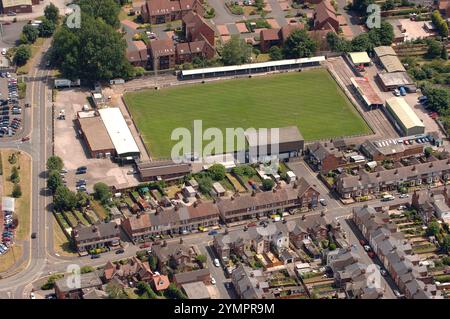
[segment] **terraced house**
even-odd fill
[[[443,299],[434,282],[426,267],[420,265],[420,259],[417,254],[413,254],[411,244],[407,241],[402,233],[398,231],[396,225],[389,219],[389,215],[384,212],[378,212],[372,207],[366,206],[353,209],[353,220],[364,236],[396,284],[408,299]]]
[[[235,195],[230,198],[224,199],[220,199],[217,203],[221,218],[225,223],[229,223],[252,218],[261,217],[267,214],[281,212],[288,209],[297,208],[306,211],[317,206],[319,194],[303,177],[292,186],[280,187],[275,187],[272,192],[252,192],[252,194],[240,195]]]
[[[382,192],[396,190],[400,185],[411,186],[415,186],[424,184],[431,185],[447,184],[450,173],[450,159],[444,159],[442,160],[436,160],[424,163],[374,172],[368,172],[361,169],[358,175],[350,175],[346,173],[339,175],[336,184],[336,189],[342,198],[347,198],[365,196],[372,194],[378,194]]]
[[[197,12],[203,16],[204,10],[202,6],[202,2],[197,0],[150,0],[145,3],[141,8],[141,12],[142,18],[144,23],[161,24],[171,22],[176,20],[180,20],[184,15],[192,11]]]
[[[217,207],[211,202],[197,202],[190,206],[184,206],[180,205],[175,207],[171,207],[166,209],[159,207],[156,213],[149,213],[139,214],[125,219],[122,223],[123,228],[134,243],[148,240],[153,236],[164,234],[179,233],[196,229],[201,226],[206,227],[216,225],[219,219],[219,213]]]
[[[81,224],[72,229],[72,237],[76,247],[77,251],[81,254],[86,254],[89,250],[99,248],[107,247],[112,248],[119,247],[120,243],[120,230],[118,225],[114,222],[107,223],[99,223],[89,226],[84,226]]]

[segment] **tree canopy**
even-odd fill
[[[214,164],[208,168],[208,171],[213,179],[217,181],[219,181],[225,178],[226,171],[224,166],[221,164]]]
[[[53,193],[55,192],[57,188],[63,185],[63,182],[59,172],[60,171],[52,170],[49,174],[47,181],[47,186],[52,192]]]
[[[52,3],[51,3],[45,7],[44,11],[44,15],[47,20],[52,21],[55,25],[58,21],[59,17],[59,9]]]
[[[230,40],[224,44],[220,51],[221,61],[226,65],[237,65],[249,62],[252,50],[252,48],[250,45],[246,44],[244,40],[240,38],[236,35],[232,35]]]
[[[295,30],[286,40],[283,47],[284,54],[285,58],[291,59],[292,58],[297,58],[308,57],[312,56],[315,52],[317,48],[317,44],[310,38],[305,29]]]
[[[47,169],[50,170],[55,170],[59,171],[63,169],[63,162],[61,158],[57,156],[50,156],[47,161]]]
[[[64,24],[59,30],[54,37],[51,55],[52,64],[59,68],[64,77],[71,79],[81,79],[91,83],[101,80],[108,80],[116,77],[129,78],[133,73],[133,68],[127,60],[125,54],[126,44],[121,34],[113,27],[99,18],[97,19],[82,12],[81,23],[81,29],[69,28]]]
[[[45,18],[39,26],[39,35],[42,37],[51,37],[54,33],[56,29],[56,26],[54,22],[50,20]]]
[[[108,24],[113,27],[118,28],[119,26],[119,20],[118,16],[121,9],[120,6],[116,0],[79,0],[76,2],[80,7],[81,11],[95,18],[100,18],[104,20]]]
[[[34,43],[37,39],[39,35],[39,33],[38,29],[30,24],[27,24],[23,27],[22,32],[26,41],[25,43]]]
[[[98,200],[103,203],[107,203],[107,202],[111,197],[112,195],[109,188],[105,183],[99,182],[95,184],[93,188],[95,193],[94,192],[94,197]]]
[[[31,55],[31,49],[29,45],[25,44],[22,44],[17,47],[17,48],[14,55],[13,60],[16,65],[21,66],[23,65],[30,59]]]
[[[60,211],[67,210],[71,210],[76,207],[77,203],[77,201],[76,194],[68,189],[66,186],[59,186],[56,190],[54,196],[54,205],[56,210]]]

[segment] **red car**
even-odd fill
[[[140,249],[141,247],[141,249],[150,247],[150,243],[145,243],[139,246]]]
[[[257,226],[255,222],[252,222],[248,224],[247,223],[247,227],[253,227]]]
[[[373,251],[369,251],[368,254],[368,255],[370,258],[374,258],[375,257],[375,253]]]
[[[362,239],[360,241],[359,239],[359,243],[363,246],[366,245],[365,241]]]
[[[22,142],[26,142],[26,141],[30,140],[30,138],[28,135],[27,137],[23,137],[22,140]]]

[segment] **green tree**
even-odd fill
[[[46,19],[43,19],[41,24],[39,26],[39,35],[46,38],[50,37],[54,34],[56,27],[54,22],[50,20]]]
[[[84,207],[86,207],[89,203],[89,199],[90,199],[88,194],[84,192],[77,192],[76,194],[77,206],[81,208]]]
[[[442,248],[445,253],[448,254],[450,253],[450,235],[445,235],[441,245]]]
[[[62,160],[60,157],[56,156],[53,155],[48,158],[46,165],[48,170],[53,170],[60,171],[62,170],[64,165]]]
[[[441,58],[444,60],[448,60],[448,53],[447,48],[445,44],[443,44],[442,47],[441,54]]]
[[[205,263],[207,261],[207,257],[205,255],[201,254],[196,256],[196,261],[201,263]]]
[[[86,266],[81,267],[80,272],[82,274],[89,273],[95,271],[95,268],[91,266],[88,265]]]
[[[431,16],[431,18],[432,22],[435,26],[438,31],[439,35],[442,37],[447,37],[449,33],[448,28],[447,22],[443,19],[439,11],[438,10],[434,10]]]
[[[77,203],[77,201],[76,194],[68,189],[66,186],[61,186],[56,189],[54,196],[54,206],[56,210],[61,211],[65,211],[63,210],[69,211],[75,208]]]
[[[351,44],[352,50],[355,51],[361,52],[365,51],[370,50],[373,46],[369,37],[367,33],[363,33],[359,35],[352,39]]]
[[[358,13],[363,16],[366,16],[367,14],[367,8],[369,4],[372,4],[376,1],[372,0],[354,0],[350,6],[350,8]]]
[[[264,179],[262,182],[262,186],[263,190],[267,191],[271,190],[274,186],[275,184],[273,180],[271,179]]]
[[[273,46],[269,49],[269,53],[270,59],[274,61],[278,60],[282,60],[283,58],[283,52],[281,48],[277,46]]]
[[[428,100],[428,107],[432,110],[440,113],[444,113],[448,110],[450,98],[450,93],[445,89],[428,85],[422,87],[423,94],[427,96]]]
[[[432,155],[432,153],[433,151],[431,147],[427,147],[424,149],[424,153],[427,159],[428,158]]]
[[[148,283],[141,281],[137,283],[136,287],[138,291],[138,294],[142,296],[143,298],[148,299],[157,299],[158,297],[156,293],[153,290]]]
[[[14,183],[18,183],[20,180],[19,172],[16,166],[13,166],[11,170],[10,181]]]
[[[395,1],[393,0],[386,0],[382,6],[382,9],[388,11],[386,10],[391,10],[395,8]]]
[[[221,164],[214,164],[208,168],[208,172],[214,180],[219,181],[224,179],[226,174],[226,170],[224,166]]]
[[[383,21],[382,20],[380,27],[381,28],[375,28],[370,31],[372,32],[376,32],[380,41],[379,45],[391,45],[394,39],[394,31],[393,27],[389,22]]]
[[[27,24],[23,27],[22,32],[25,38],[26,42],[24,42],[25,44],[30,43],[34,43],[37,39],[39,35],[39,33],[38,29],[30,24]]]
[[[427,236],[436,236],[440,231],[440,226],[438,222],[437,221],[433,221],[429,223],[426,232]]]
[[[18,46],[15,52],[13,60],[16,65],[20,66],[24,65],[28,61],[31,56],[31,49],[29,45],[25,44],[22,44]]]
[[[118,16],[121,9],[119,4],[114,0],[78,0],[77,3],[79,5],[82,12],[91,16],[95,18],[100,18],[113,27],[118,28],[119,26],[119,20]]]
[[[50,3],[50,4],[46,6],[44,10],[44,14],[46,19],[53,22],[55,24],[57,24],[59,17],[59,9],[52,3]]]
[[[111,198],[112,194],[109,187],[104,183],[100,182],[99,182],[95,184],[93,188],[94,190],[94,195],[95,199],[99,200],[102,204],[106,204],[109,200]]]
[[[65,24],[55,33],[52,45],[51,54],[52,65],[57,66],[64,77],[72,79],[82,79],[89,83],[95,83],[96,81],[107,80],[118,77],[128,79],[133,75],[134,71],[132,66],[127,60],[125,55],[126,43],[121,33],[118,32],[112,27],[101,19],[96,19],[88,15],[81,14],[81,26],[79,29],[73,28],[68,28]]]
[[[21,188],[19,184],[14,184],[12,193],[12,197],[17,198],[21,197],[22,195],[22,193]]]
[[[305,29],[295,30],[286,40],[283,47],[284,56],[289,59],[293,58],[297,58],[310,57],[315,53],[317,48],[317,44],[310,38]]]
[[[428,58],[433,59],[440,56],[441,54],[441,44],[437,41],[433,39],[430,39],[428,42],[428,49],[426,54]]]
[[[148,262],[151,269],[153,271],[157,270],[157,257],[153,255],[150,255],[148,258]]]
[[[224,44],[220,50],[220,54],[222,62],[226,65],[237,65],[249,62],[252,50],[251,46],[245,43],[245,41],[236,35],[232,35],[230,40]]]
[[[59,171],[53,170],[51,171],[50,172],[47,181],[47,188],[49,188],[54,194],[58,187],[63,186],[63,181],[60,175]]]
[[[170,299],[187,299],[187,296],[174,285],[176,284],[171,283],[168,288],[165,292],[165,296]]]

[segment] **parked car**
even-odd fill
[[[401,86],[399,89],[401,97],[402,96],[406,96],[407,93],[405,87]]]
[[[327,203],[325,199],[324,198],[320,198],[319,201],[322,206],[327,206]]]
[[[124,249],[119,249],[115,252],[117,254],[121,254],[125,252]]]
[[[219,259],[215,258],[214,260],[214,264],[216,267],[220,267],[220,263]]]
[[[410,196],[407,194],[402,194],[398,197],[401,198],[407,198]]]
[[[98,254],[93,254],[95,255],[91,255],[91,259],[95,259],[100,258],[100,255]]]
[[[216,283],[216,281],[214,277],[211,277],[211,284],[215,285]]]
[[[35,233],[34,231],[31,235],[31,238],[34,239],[37,237],[36,231]]]
[[[393,92],[394,95],[396,96],[400,96],[401,95],[399,90],[397,89],[396,88]]]
[[[212,235],[213,236],[218,234],[217,230],[212,230],[210,231],[209,231],[208,235]]]
[[[372,249],[371,248],[369,245],[365,245],[363,246],[365,251],[368,252]]]
[[[368,254],[368,255],[370,258],[374,258],[375,257],[375,253],[373,251],[369,251]]]
[[[380,271],[380,272],[382,276],[386,276],[387,275],[387,271],[385,269],[381,268]]]

